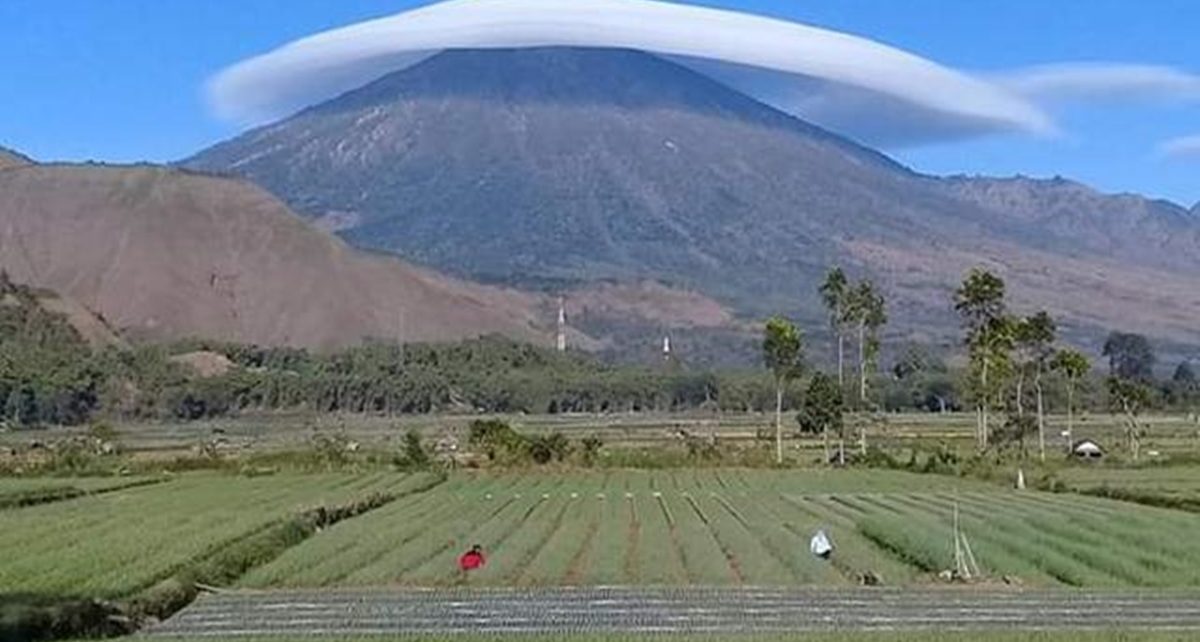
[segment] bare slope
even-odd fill
[[[893,327],[944,341],[959,331],[948,301],[967,267],[986,263],[1010,277],[1019,307],[1045,306],[1068,321],[1074,333],[1090,340],[1113,328],[1147,332],[1168,342],[1199,344],[1200,218],[1182,208],[1135,197],[1109,197],[1054,182],[948,180],[918,175],[869,149],[790,117],[670,61],[636,51],[547,48],[446,52],[321,105],[203,152],[186,163],[193,168],[241,174],[284,198],[298,211],[362,246],[388,250],[443,270],[501,282],[576,289],[582,281],[658,279],[712,297],[744,317],[784,311],[798,315],[810,327],[825,326],[816,286],[828,265],[839,263],[882,280],[894,298]]]
[[[156,339],[199,336],[265,344],[282,344],[322,348],[358,343],[365,337],[401,337],[407,340],[448,340],[494,332],[529,340],[546,340],[537,328],[540,302],[536,297],[447,279],[390,257],[366,255],[314,229],[261,189],[240,181],[207,177],[154,167],[36,166],[0,172],[0,266],[17,281],[52,289],[100,314],[109,324],[132,335]]]
[[[0,171],[7,169],[26,166],[33,163],[28,158],[12,150],[0,146]]]

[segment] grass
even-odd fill
[[[6,592],[40,596],[123,598],[168,577],[192,561],[207,556],[295,514],[321,506],[336,505],[377,492],[393,492],[421,482],[420,477],[389,474],[361,475],[285,475],[251,478],[206,474],[190,475],[165,483],[82,497],[36,506],[0,511],[0,550],[7,551],[0,563],[0,584]]]

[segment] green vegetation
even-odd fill
[[[61,424],[76,424],[87,420],[99,404],[100,390],[104,382],[99,356],[92,353],[84,341],[62,315],[49,312],[40,304],[38,291],[12,284],[6,273],[0,271],[0,425]]]
[[[454,557],[473,544],[482,544],[492,558],[486,570],[469,578],[472,585],[646,584],[847,585],[861,583],[868,574],[889,584],[906,584],[953,567],[952,513],[957,502],[965,532],[986,575],[1034,585],[1200,587],[1200,559],[1189,538],[1200,517],[1086,497],[999,491],[963,480],[952,486],[943,478],[882,471],[770,472],[735,470],[704,471],[581,473],[526,475],[461,475],[425,494],[412,496],[336,526],[245,575],[239,583],[250,588],[378,585],[453,586],[463,581],[454,567]],[[820,528],[827,528],[839,550],[830,564],[807,554],[808,538]]]
[[[1150,466],[1126,468],[1104,466],[1100,467],[1087,466],[1059,470],[1052,476],[1051,483],[1056,489],[1073,491],[1085,494],[1129,501],[1155,506],[1200,512],[1200,468],[1193,466]]]
[[[955,511],[986,579],[1034,586],[1183,588],[1200,586],[1200,557],[1191,543],[1200,515],[1077,495],[1006,491],[979,481],[883,470],[819,469],[761,470],[714,468],[707,469],[514,472],[460,471],[443,478],[429,474],[278,474],[253,477],[195,472],[151,485],[120,488],[108,484],[146,480],[5,479],[0,488],[13,493],[42,488],[86,488],[97,493],[41,505],[0,509],[0,547],[16,553],[0,563],[0,585],[6,586],[1,632],[91,631],[114,614],[134,618],[167,615],[194,598],[196,583],[254,588],[405,586],[708,585],[912,585],[929,583],[953,565],[953,516]],[[1128,485],[1196,492],[1200,478],[1169,474],[1131,468]],[[472,544],[481,544],[490,558],[486,568],[468,577],[460,576],[454,559]],[[823,528],[837,547],[830,561],[808,554],[808,538]],[[502,425],[477,431],[504,440]],[[91,598],[121,600],[120,604],[89,602]]]
[[[793,323],[783,317],[775,317],[767,321],[764,332],[763,347],[763,358],[766,366],[773,376],[775,384],[775,419],[776,463],[783,464],[783,447],[782,416],[784,389],[788,382],[801,374],[804,366],[804,350],[801,332]]]
[[[35,478],[0,478],[0,509],[30,506],[130,488],[157,483],[166,479],[156,477],[90,478],[71,479]]]
[[[11,552],[0,566],[0,584],[6,591],[37,596],[124,598],[167,578],[190,562],[220,551],[243,538],[306,510],[338,505],[378,493],[399,493],[428,484],[428,477],[421,475],[403,476],[382,473],[370,475],[283,475],[252,478],[211,474],[189,475],[169,482],[30,507],[0,511],[0,549]]]

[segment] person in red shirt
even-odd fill
[[[470,571],[476,570],[482,567],[486,564],[486,559],[483,553],[480,545],[474,545],[470,550],[462,555],[459,559],[459,568],[464,574]]]

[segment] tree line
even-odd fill
[[[1137,460],[1144,431],[1138,417],[1148,408],[1185,407],[1194,414],[1200,401],[1200,381],[1190,361],[1181,362],[1168,382],[1155,378],[1156,355],[1147,337],[1134,333],[1112,332],[1100,352],[1109,361],[1101,395],[1090,389],[1088,398],[1081,398],[1081,389],[1093,383],[1091,362],[1083,350],[1059,344],[1057,323],[1045,310],[1021,317],[1008,309],[1004,279],[984,269],[972,269],[954,294],[953,307],[961,319],[968,366],[954,375],[945,364],[913,344],[895,361],[890,378],[877,395],[869,394],[868,382],[878,380],[876,359],[880,349],[880,330],[887,322],[886,298],[869,279],[853,284],[839,267],[829,271],[819,290],[829,314],[829,322],[836,345],[836,378],[819,371],[812,372],[797,419],[804,431],[825,434],[833,430],[844,441],[842,412],[851,405],[860,410],[893,410],[906,405],[934,410],[955,410],[968,401],[975,412],[975,439],[980,450],[1014,444],[1024,452],[1027,440],[1036,434],[1039,458],[1045,459],[1047,398],[1052,396],[1067,415],[1067,441],[1072,442],[1076,413],[1083,407],[1103,407],[1123,418],[1130,455]],[[805,372],[803,333],[787,318],[774,317],[764,325],[763,362],[774,379],[776,390],[775,425],[778,461],[782,461],[782,389]],[[843,374],[846,337],[857,338],[857,378],[852,391]],[[1047,389],[1048,381],[1057,384],[1057,391]]]
[[[201,340],[96,348],[89,345],[64,316],[47,310],[38,300],[49,294],[15,284],[0,273],[0,428],[82,424],[98,420],[194,420],[254,411],[297,410],[320,412],[403,414],[454,411],[472,413],[610,413],[695,410],[718,412],[775,412],[781,436],[783,411],[801,412],[801,429],[817,432],[818,417],[834,415],[833,400],[845,411],[953,411],[974,407],[986,420],[988,437],[1010,423],[992,418],[994,407],[1037,422],[1047,409],[1111,407],[1134,419],[1148,408],[1196,403],[1196,375],[1185,363],[1171,382],[1153,380],[1154,354],[1144,336],[1115,334],[1105,347],[1114,377],[1112,383],[1089,376],[1085,356],[1054,347],[1054,326],[1048,316],[1013,320],[1003,304],[1003,286],[984,276],[968,277],[961,292],[970,368],[951,367],[935,350],[916,344],[901,347],[886,372],[878,362],[888,308],[882,290],[869,281],[852,282],[838,269],[821,285],[840,359],[832,375],[807,366],[803,333],[783,317],[768,321],[764,349],[769,369],[698,370],[674,360],[647,367],[608,363],[578,352],[563,353],[492,336],[454,343],[403,345],[375,340],[332,353]],[[203,350],[225,355],[235,366],[222,375],[202,377],[173,356]]]

